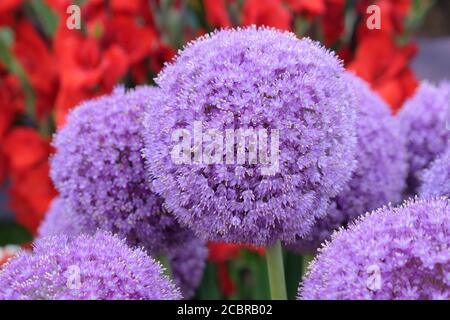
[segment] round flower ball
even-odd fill
[[[181,52],[173,63],[166,66],[155,81],[161,89],[144,118],[145,155],[153,189],[165,199],[165,204],[182,223],[195,231],[198,236],[211,240],[266,245],[279,240],[291,241],[309,231],[317,219],[325,213],[329,198],[338,194],[350,177],[355,165],[354,155],[356,142],[355,131],[356,108],[352,91],[344,78],[344,69],[335,55],[309,39],[299,40],[294,34],[273,29],[251,27],[246,29],[224,30],[202,37],[191,43]]]
[[[81,217],[73,213],[72,210],[68,210],[62,198],[58,197],[52,201],[43,221],[39,227],[38,232],[38,237],[40,238],[58,235],[65,235],[71,238],[79,235],[86,232],[83,228],[84,223],[79,220]]]
[[[54,144],[57,151],[51,161],[51,177],[70,211],[77,215],[85,230],[95,232],[98,228],[126,238],[131,246],[143,246],[153,254],[163,250],[167,247],[180,243],[191,236],[191,232],[178,224],[173,216],[164,209],[162,199],[150,190],[144,160],[140,153],[144,143],[140,135],[143,129],[141,122],[144,111],[157,89],[144,86],[128,92],[122,87],[115,88],[113,94],[85,102],[71,112],[64,127],[55,135]]]
[[[208,249],[205,242],[195,237],[193,237],[183,244],[173,248],[168,253],[168,259],[175,284],[179,287],[184,298],[188,299],[194,296],[196,290],[199,286],[202,280],[208,256]]]
[[[350,299],[380,299],[385,300],[402,299],[441,299],[448,300],[450,296],[450,252],[449,248],[450,238],[450,200],[445,198],[437,199],[411,201],[398,208],[383,208],[368,214],[347,229],[343,229],[333,234],[331,242],[322,248],[310,267],[299,293],[299,299]]]
[[[149,253],[167,256],[174,282],[181,291],[185,299],[191,298],[200,284],[208,255],[208,250],[205,241],[199,239],[193,236],[186,238],[183,242],[165,249],[165,252]],[[54,236],[64,235],[69,238],[73,238],[83,234],[94,234],[93,230],[87,230],[82,227],[84,224],[79,221],[80,216],[73,213],[72,210],[68,209],[62,198],[56,198],[52,203],[38,231],[38,239]]]
[[[407,139],[407,146],[409,166],[409,193],[415,194],[420,184],[420,179],[421,171],[429,166],[429,164],[446,150],[450,136],[450,131],[448,127],[450,116],[450,82],[443,82],[436,86],[424,81],[420,86],[414,96],[407,101],[405,103],[398,115],[403,133]]]
[[[163,273],[162,267],[148,256],[142,249],[130,249],[123,240],[104,232],[98,232],[92,236],[83,235],[70,239],[65,236],[56,236],[39,239],[35,243],[33,252],[24,252],[6,264],[0,273],[0,299],[13,300],[120,300],[168,300],[181,298],[179,291]]]
[[[450,197],[450,146],[446,152],[431,164],[430,168],[424,171],[422,177],[422,183],[420,193],[421,197],[430,197],[443,196]]]
[[[289,247],[299,252],[315,252],[322,242],[329,239],[333,231],[343,226],[363,214],[381,207],[389,203],[400,203],[406,184],[406,180],[408,171],[404,138],[401,134],[398,124],[392,116],[389,107],[377,94],[373,92],[363,80],[348,72],[347,79],[353,86],[357,100],[359,115],[357,125],[357,150],[356,155],[357,167],[347,185],[333,200],[330,205],[326,216],[320,219],[309,234]]]

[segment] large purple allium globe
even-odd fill
[[[163,255],[167,256],[174,282],[180,289],[184,298],[188,299],[192,297],[201,281],[208,256],[208,251],[205,241],[201,240],[193,236],[185,238],[183,242],[173,246],[166,248],[164,252],[147,252],[150,254]],[[52,203],[38,231],[38,239],[59,235],[64,236],[70,239],[78,236],[83,233],[90,234],[96,233],[91,229],[83,228],[83,224],[79,222],[79,215],[75,214],[69,209],[61,198],[56,198]]]
[[[436,86],[424,81],[420,86],[414,96],[407,101],[399,113],[398,116],[403,132],[407,139],[407,148],[410,166],[409,189],[409,193],[415,194],[420,184],[420,176],[423,169],[427,168],[430,163],[446,150],[450,136],[450,130],[448,127],[450,124],[450,82],[443,82]]]
[[[333,234],[331,242],[321,249],[319,254],[311,265],[299,293],[299,298],[306,299],[450,299],[450,199],[443,198],[408,202],[396,209],[384,208],[369,214],[348,228]]]
[[[427,169],[423,172],[422,179],[423,180],[420,191],[420,195],[423,197],[430,197],[443,196],[450,197],[450,146],[445,153],[442,155],[430,165],[429,169]]]
[[[103,300],[130,299],[134,300],[141,299],[157,300],[180,299],[181,295],[174,285],[163,275],[161,266],[153,260],[141,249],[132,250],[121,240],[107,233],[99,232],[92,236],[83,235],[69,240],[66,236],[55,236],[41,239],[36,242],[33,252],[24,252],[6,264],[0,273],[0,299],[8,299],[57,300],[61,299],[76,300],[94,299]]]
[[[353,94],[343,77],[344,69],[336,57],[318,44],[307,39],[299,40],[294,34],[270,29],[252,27],[247,29],[225,30],[200,38],[187,46],[171,65],[167,65],[156,80],[161,90],[160,95],[152,100],[152,107],[144,119],[145,154],[154,190],[163,196],[167,206],[181,222],[196,231],[198,236],[213,240],[261,245],[271,244],[278,240],[291,241],[306,234],[318,218],[325,213],[329,198],[337,194],[349,178],[356,164],[354,160],[355,138],[355,107]]]
[[[145,246],[152,254],[182,242],[191,236],[191,232],[179,225],[171,214],[167,213],[162,206],[162,199],[150,190],[144,161],[141,155],[143,143],[140,135],[142,131],[141,118],[148,103],[155,94],[157,89],[145,86],[129,92],[120,87],[115,89],[111,95],[84,102],[69,115],[66,126],[55,135],[54,144],[57,150],[51,162],[51,176],[68,209],[75,214],[85,230],[94,231],[99,228],[126,238],[131,246]]]
[[[389,203],[400,203],[405,186],[408,171],[405,147],[405,139],[400,133],[398,124],[391,115],[389,108],[383,100],[369,88],[363,80],[349,73],[346,78],[353,86],[357,99],[359,114],[357,125],[357,148],[356,157],[358,165],[346,187],[335,197],[329,207],[327,215],[320,219],[307,236],[290,246],[294,250],[304,252],[314,252],[322,242],[330,238],[332,232],[342,226],[346,225],[358,216],[388,204]]]

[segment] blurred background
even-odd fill
[[[450,1],[446,0],[188,0],[81,0],[77,1],[57,0],[0,0],[0,247],[12,244],[28,246],[44,216],[51,201],[57,194],[48,175],[48,159],[52,152],[51,135],[64,124],[67,113],[83,100],[106,94],[119,82],[129,87],[150,82],[185,43],[217,28],[253,25],[264,25],[294,32],[299,37],[307,36],[319,41],[339,55],[347,68],[354,71],[367,81],[390,105],[393,113],[397,112],[423,79],[436,82],[450,77]],[[218,277],[217,296],[245,297],[245,270],[253,268],[249,263],[264,253],[263,249],[214,243],[210,245],[210,263],[205,276]],[[370,29],[366,23],[372,14],[366,10],[371,5],[377,5],[380,10],[380,29]],[[231,266],[227,262],[231,260],[238,261]],[[296,287],[291,289],[291,294],[295,294]]]

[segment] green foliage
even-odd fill
[[[11,221],[6,221],[0,220],[0,247],[2,246],[14,244],[17,245],[23,244],[31,241],[32,237],[28,231],[24,228],[15,222]]]

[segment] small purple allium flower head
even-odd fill
[[[208,250],[205,242],[195,237],[178,246],[173,248],[168,252],[168,256],[171,270],[175,284],[179,287],[185,299],[192,298],[202,279],[208,256]]]
[[[400,111],[398,116],[403,132],[407,139],[407,148],[410,166],[409,189],[410,194],[415,194],[420,184],[420,180],[421,170],[427,168],[430,163],[446,150],[450,136],[450,82],[443,82],[436,86],[424,81],[420,86],[414,96],[408,100]]]
[[[450,146],[445,153],[442,155],[430,165],[429,169],[425,170],[422,175],[422,183],[420,193],[421,197],[432,197],[443,196],[450,197]]]
[[[70,238],[77,236],[82,233],[84,233],[83,226],[84,225],[80,220],[79,222],[80,217],[67,208],[62,198],[58,197],[53,200],[45,216],[44,220],[41,224],[38,231],[38,237],[40,238],[58,235],[65,235]]]
[[[408,167],[407,163],[404,137],[401,135],[398,123],[392,116],[389,108],[383,100],[369,88],[365,82],[352,74],[348,73],[346,78],[353,85],[358,104],[359,115],[357,125],[357,148],[356,157],[358,164],[356,169],[347,185],[333,200],[329,207],[327,215],[320,219],[308,235],[289,247],[297,251],[314,252],[322,242],[329,239],[332,232],[342,226],[347,225],[350,221],[367,212],[374,210],[390,203],[399,203],[405,187]]]
[[[177,244],[165,249],[165,252],[150,252],[150,254],[165,255],[169,258],[171,272],[175,283],[180,289],[184,298],[188,299],[192,296],[200,283],[206,263],[208,252],[205,241],[201,240],[193,236],[188,238],[182,243]],[[79,222],[80,215],[73,214],[67,207],[62,198],[56,198],[52,203],[44,221],[39,228],[38,237],[39,239],[47,237],[60,235],[65,236],[70,239],[75,238],[83,233],[94,234],[93,230],[83,230],[83,223]]]
[[[355,127],[356,108],[352,91],[344,79],[344,69],[335,55],[309,39],[300,40],[293,34],[272,29],[251,27],[246,29],[224,30],[200,38],[187,46],[179,55],[173,64],[167,65],[156,80],[161,90],[159,96],[152,100],[152,107],[144,119],[145,155],[155,191],[163,196],[167,206],[181,222],[194,230],[198,236],[211,240],[267,245],[279,240],[291,241],[307,233],[318,218],[325,213],[330,197],[335,196],[349,179],[356,164],[354,156],[356,142]]]
[[[450,200],[446,198],[410,201],[397,208],[383,208],[368,214],[349,227],[334,233],[330,242],[320,249],[319,254],[310,266],[304,282],[299,291],[299,299],[380,299],[384,300],[399,299],[450,299]]]
[[[70,113],[66,126],[55,136],[54,143],[57,151],[51,162],[51,176],[67,206],[74,214],[79,216],[79,221],[83,223],[83,229],[94,232],[99,228],[126,238],[131,246],[144,246],[153,254],[162,250],[171,245],[181,243],[193,233],[178,224],[173,216],[165,211],[162,206],[162,199],[150,190],[144,161],[141,155],[143,144],[141,137],[142,127],[141,120],[145,108],[157,89],[145,86],[126,93],[123,87],[117,87],[111,95],[85,102]]]
[[[125,242],[116,237],[104,232],[98,232],[93,236],[82,235],[69,240],[66,236],[54,236],[36,240],[33,252],[24,252],[7,263],[0,273],[0,299],[26,300],[31,299],[62,300],[103,300],[132,299],[159,300],[180,299],[181,295],[178,290],[163,273],[161,266],[147,255],[143,249],[130,249]]]

